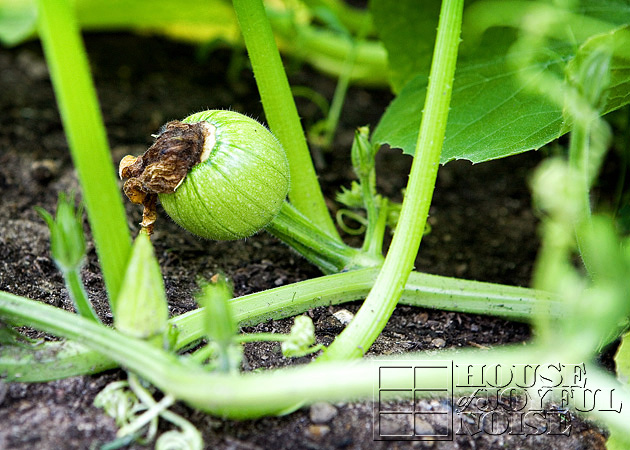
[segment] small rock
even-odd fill
[[[334,406],[329,403],[323,402],[317,402],[311,406],[309,414],[311,422],[315,424],[323,424],[328,422],[336,416],[338,412]]]
[[[428,422],[416,416],[414,426],[414,431],[416,436],[435,436],[435,431],[432,425]]]
[[[444,339],[440,338],[436,338],[432,340],[431,343],[434,347],[441,348],[445,347],[446,343],[446,342]]]
[[[354,317],[354,314],[349,311],[346,309],[342,309],[332,314],[338,321],[344,325],[348,325]]]
[[[422,313],[416,315],[416,322],[419,324],[425,324],[428,320],[428,315],[426,312],[422,312]]]
[[[405,436],[409,437],[413,436],[413,416],[410,414],[380,414],[378,426],[378,432],[379,436],[396,436],[401,437]]]
[[[312,439],[316,440],[320,440],[330,432],[330,427],[326,425],[310,425],[307,429],[307,436]]]

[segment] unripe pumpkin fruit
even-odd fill
[[[257,121],[237,112],[222,110],[208,110],[188,116],[181,122],[168,123],[152,148],[160,144],[165,150],[158,146],[154,154],[168,154],[163,164],[157,170],[149,171],[155,164],[148,164],[143,168],[145,175],[134,186],[137,191],[157,193],[164,209],[176,223],[196,235],[212,240],[232,240],[250,236],[268,225],[278,213],[288,193],[289,187],[289,166],[284,149],[272,133]],[[166,189],[154,180],[173,182],[171,175],[162,168],[173,164],[173,154],[168,153],[168,147],[178,147],[175,154],[189,155],[191,146],[198,147],[202,146],[201,153],[182,179],[176,180],[176,186]],[[169,129],[177,131],[188,127],[195,130],[197,138],[181,138],[169,135]],[[147,205],[147,200],[143,197],[132,201]],[[123,175],[123,164],[121,161],[121,177],[129,178]],[[127,196],[132,198],[126,188]]]

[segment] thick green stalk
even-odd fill
[[[553,318],[561,318],[561,303],[547,293],[526,288],[465,280],[416,272],[412,272],[404,289],[400,300],[401,304],[432,309],[498,316],[511,320],[529,322],[540,311]],[[268,320],[291,317],[313,308],[339,304],[364,298],[370,291],[379,272],[379,268],[367,268],[317,278],[236,298],[231,301],[233,314],[240,326],[252,326]],[[194,341],[203,337],[203,311],[198,309],[172,319],[171,322],[179,331],[177,347],[183,347]]]
[[[290,165],[291,183],[289,198],[296,208],[323,230],[335,239],[340,240],[327,208],[317,179],[301,124],[272,30],[261,0],[233,0],[234,6],[248,52],[265,112],[266,118],[271,130],[281,142],[287,153]]]
[[[93,350],[109,357],[166,393],[194,407],[222,417],[241,419],[284,413],[296,403],[311,403],[317,401],[337,401],[358,398],[371,398],[378,371],[372,361],[360,361],[353,364],[337,361],[236,376],[208,372],[192,362],[156,348],[144,341],[126,336],[114,330],[63,310],[42,303],[13,296],[2,295],[0,299],[0,315],[11,321],[28,321],[31,326],[70,339],[80,339]],[[405,360],[436,361],[452,360],[455,367],[465,367],[470,364],[483,365],[490,361],[500,367],[529,364],[536,366],[556,363],[566,357],[557,347],[551,349],[533,345],[524,347],[520,345],[481,353],[476,349],[445,352],[430,356],[425,353],[405,354]],[[630,396],[611,375],[602,373],[592,364],[588,363],[588,379],[594,382],[592,386],[607,392],[615,389],[619,403],[630,403]],[[625,427],[630,419],[630,410],[624,409],[617,414],[599,412],[600,417],[605,417],[609,423]],[[419,385],[434,386],[443,381],[443,373],[438,371],[418,375],[416,381]],[[390,380],[403,385],[408,382],[408,374],[403,373]],[[456,393],[469,392],[470,388],[456,386]],[[582,406],[578,398],[572,404]],[[388,365],[395,358],[388,356]]]
[[[458,50],[463,8],[463,0],[444,0],[442,4],[434,53],[420,131],[407,189],[396,231],[385,261],[373,288],[362,307],[349,325],[328,349],[322,359],[342,359],[362,357],[386,325],[402,293],[413,266],[424,230],[435,184],[446,126]]]
[[[77,171],[101,268],[111,303],[115,302],[121,285],[131,248],[131,243],[121,196],[118,186],[95,90],[91,78],[87,59],[71,5],[68,0],[39,0],[39,29],[46,58],[73,161]]]
[[[400,300],[402,304],[433,309],[497,316],[516,321],[531,321],[537,312],[556,318],[561,317],[562,311],[561,304],[547,293],[525,288],[479,282],[412,272]],[[367,268],[312,279],[240,297],[231,301],[234,318],[242,326],[255,325],[271,319],[280,319],[300,314],[312,308],[339,304],[364,298],[370,291],[378,274],[379,268]],[[20,377],[23,381],[42,381],[89,373],[95,373],[114,367],[114,362],[75,342],[42,344],[35,349],[24,347],[11,347],[0,353],[0,372],[12,378]],[[205,336],[205,317],[203,309],[197,309],[169,320],[178,330],[176,348],[182,348]],[[0,291],[0,316],[9,301],[29,301]]]
[[[116,367],[116,363],[111,359],[93,351],[75,341],[55,341],[41,343],[36,347],[3,345],[0,349],[0,365],[3,379],[16,380],[22,380],[26,382],[40,382],[65,378],[80,375],[99,373]],[[0,303],[5,302],[7,294],[0,292]]]
[[[389,202],[386,198],[382,198],[378,208],[375,208],[374,199],[369,200],[366,202],[366,209],[368,217],[368,224],[367,226],[362,250],[371,255],[382,255],[383,243],[385,233],[387,226],[387,221],[389,209]],[[369,212],[373,209],[372,213]]]
[[[289,203],[284,202],[279,213],[270,224],[266,227],[266,231],[278,238],[291,247],[312,263],[319,267],[326,274],[334,273],[359,267],[365,267],[380,266],[382,259],[381,255],[372,256],[331,238],[328,234],[323,232]]]

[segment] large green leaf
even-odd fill
[[[442,164],[454,159],[467,159],[478,162],[499,158],[537,148],[560,136],[563,122],[562,107],[541,96],[533,94],[519,80],[515,71],[510,69],[503,56],[490,60],[470,63],[458,70],[454,84],[444,146],[441,159]],[[407,84],[392,103],[376,128],[373,138],[378,143],[386,143],[395,148],[402,148],[405,153],[414,154],[424,101],[427,81],[426,76],[418,75]],[[549,60],[547,64],[539,63],[535,69],[541,71],[553,66],[557,67],[563,64],[566,55],[558,54],[555,60]],[[533,69],[529,66],[522,71]]]
[[[518,36],[514,28],[498,26],[494,23],[478,24],[483,22],[479,13],[469,14],[468,20],[476,19],[476,26],[481,27],[475,39],[463,42],[452,96],[452,100],[441,163],[456,159],[467,159],[477,163],[539,148],[567,131],[561,104],[535,92],[540,79],[532,75],[552,72],[558,79],[562,79],[568,61],[577,55],[584,55],[602,45],[609,45],[616,52],[611,65],[611,85],[603,112],[611,111],[630,102],[630,83],[629,58],[626,49],[630,48],[629,33],[623,30],[611,31],[620,23],[630,22],[630,3],[612,0],[595,6],[592,1],[585,1],[579,13],[565,14],[562,18],[573,21],[550,37],[545,49],[530,49],[515,51],[512,46]],[[425,73],[417,73],[404,87],[391,104],[375,130],[373,138],[376,142],[403,149],[405,153],[414,154],[427,81]],[[539,5],[539,2],[499,2],[506,5]],[[475,7],[488,6],[496,1],[474,2]],[[516,17],[507,17],[507,24],[516,23]],[[392,46],[386,43],[392,63]],[[527,56],[527,51],[536,52],[535,58]],[[589,32],[598,32],[589,38]],[[514,61],[527,61],[518,65]],[[567,42],[570,37],[575,40]]]
[[[406,83],[419,73],[428,74],[433,50],[441,2],[437,0],[425,0],[421,2],[414,0],[370,0],[370,8],[376,29],[388,52],[389,72],[390,83],[394,92],[399,92]]]

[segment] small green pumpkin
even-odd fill
[[[271,132],[255,120],[236,112],[221,110],[210,110],[191,115],[180,122],[176,121],[167,123],[153,145],[141,158],[127,157],[121,161],[120,175],[126,179],[124,191],[133,202],[145,205],[143,227],[150,230],[155,219],[155,195],[157,194],[164,209],[175,222],[192,233],[208,239],[231,240],[251,236],[271,222],[280,210],[289,190],[289,167],[283,147]]]

